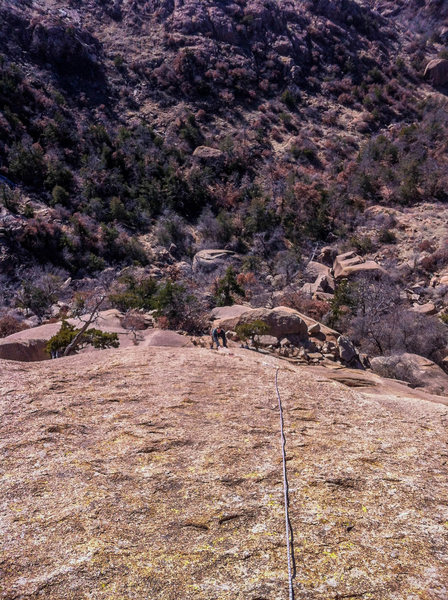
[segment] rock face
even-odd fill
[[[38,339],[24,339],[15,341],[5,338],[0,341],[0,359],[29,362],[47,360],[49,357],[45,350],[46,340]]]
[[[193,155],[197,159],[205,163],[214,165],[215,164],[221,162],[224,156],[223,152],[218,149],[206,146],[199,146],[194,150]]]
[[[195,254],[193,261],[193,271],[195,272],[202,271],[207,273],[215,270],[219,267],[225,265],[229,258],[233,257],[235,253],[228,250],[219,250],[212,249],[208,250],[202,250]]]
[[[0,520],[2,529],[2,597],[54,600],[90,598],[147,598],[153,600],[244,600],[255,599],[284,600],[288,593],[278,413],[275,409],[274,366],[280,366],[279,385],[284,409],[291,523],[294,533],[297,576],[294,582],[296,597],[323,600],[330,598],[362,598],[369,589],[377,600],[413,599],[416,588],[429,599],[445,600],[448,472],[446,457],[446,406],[406,396],[413,391],[393,383],[400,392],[365,395],[362,389],[327,380],[324,370],[300,369],[270,357],[268,366],[255,353],[239,350],[231,353],[189,348],[128,348],[76,356],[37,365],[0,361],[0,445],[2,460]]]
[[[429,315],[429,316],[437,314],[437,309],[433,302],[428,302],[424,304],[417,304],[415,305],[410,309],[414,312],[425,315]]]
[[[438,86],[448,84],[448,60],[444,59],[432,59],[427,65],[425,69],[424,76],[430,79],[434,85]]]
[[[32,31],[30,43],[30,53],[48,62],[52,63],[61,71],[75,73],[84,77],[91,77],[98,75],[99,65],[97,55],[100,51],[100,47],[97,41],[85,31],[77,31],[73,27],[68,28],[59,24],[42,22],[36,25]]]
[[[96,320],[92,323],[91,327],[96,327],[106,332],[119,334],[120,347],[124,348],[139,344],[143,346],[153,346],[186,347],[192,345],[190,339],[173,331],[157,329],[145,329],[134,333],[123,326],[123,314],[114,308],[101,312]],[[50,358],[45,349],[47,341],[60,330],[61,323],[57,322],[21,331],[0,340],[0,359],[29,362],[46,360]],[[78,319],[68,319],[69,322],[78,328],[82,322]],[[95,352],[93,348],[89,347],[81,351],[85,353]]]
[[[234,317],[221,318],[215,322],[225,329],[234,330],[239,325],[253,322],[257,320],[263,320],[268,326],[268,330],[265,334],[279,339],[286,336],[295,336],[299,339],[308,340],[308,330],[307,325],[298,312],[286,307],[278,307],[273,309],[262,308],[250,309],[245,311]]]
[[[406,381],[412,385],[418,387],[422,387],[432,393],[440,395],[448,395],[448,376],[440,367],[430,360],[414,354],[405,353],[401,355],[394,355],[386,357],[376,357],[371,360],[371,367],[374,372],[382,376]]]
[[[337,340],[337,343],[340,357],[343,362],[349,364],[357,358],[357,352],[355,347],[348,337],[344,336],[340,336]]]
[[[334,261],[333,266],[333,270],[335,278],[346,278],[361,273],[376,272],[386,274],[386,272],[377,262],[370,260],[367,261],[352,251],[337,256]]]

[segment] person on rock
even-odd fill
[[[227,348],[227,344],[225,331],[219,326],[212,330],[212,339],[211,348],[213,349],[215,342],[218,349],[220,347],[219,338],[221,338],[222,343],[223,347]]]

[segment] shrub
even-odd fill
[[[109,300],[114,308],[118,308],[121,312],[125,312],[131,309],[137,309],[150,310],[154,308],[154,297],[157,291],[157,284],[155,280],[151,278],[147,278],[138,280],[132,275],[128,275],[121,278],[119,283],[125,288],[109,295]]]
[[[12,148],[9,157],[9,172],[12,178],[20,181],[24,184],[34,187],[40,187],[44,178],[46,169],[43,157],[44,155],[42,148],[37,144],[27,147],[20,144],[15,144]]]
[[[378,240],[380,243],[389,244],[394,244],[397,242],[397,238],[395,233],[391,230],[387,228],[382,228],[379,233]]]
[[[90,345],[97,349],[115,348],[119,347],[118,333],[112,333],[104,332],[98,329],[90,328],[85,331],[78,339],[72,350],[74,354],[85,347]],[[63,319],[59,332],[50,338],[46,345],[46,350],[52,358],[63,354],[65,350],[73,341],[79,333],[81,329],[77,329],[67,321]]]
[[[38,286],[34,285],[29,281],[24,281],[17,297],[17,305],[21,308],[31,311],[33,313],[41,320],[45,315],[51,306],[57,299],[57,295],[46,290]]]
[[[22,323],[17,319],[11,315],[6,315],[0,318],[0,338],[6,337],[13,334],[28,328]]]
[[[244,341],[250,340],[253,346],[258,350],[259,346],[259,337],[266,334],[269,329],[267,323],[261,320],[256,320],[250,323],[238,324],[235,330],[238,338]]]
[[[169,280],[160,286],[154,298],[155,317],[159,319],[159,323],[164,323],[167,328],[178,329],[182,329],[190,333],[203,333],[207,328],[207,323],[202,305],[196,297],[192,294],[182,285]]]
[[[239,284],[234,270],[232,266],[229,266],[226,271],[225,275],[220,279],[217,280],[214,285],[214,295],[217,306],[226,306],[233,305],[235,301],[233,294],[243,297],[245,295],[244,290]]]
[[[65,206],[69,204],[70,195],[61,185],[55,185],[52,191],[52,204],[55,205],[59,204]]]
[[[301,292],[292,292],[284,295],[281,300],[281,304],[304,314],[317,321],[322,321],[323,317],[330,311],[331,306],[329,302],[321,300],[317,300],[310,298],[310,296]]]
[[[366,254],[373,251],[374,247],[373,241],[372,241],[371,237],[367,236],[352,236],[349,240],[350,245],[355,248],[358,253],[362,255]]]
[[[295,110],[298,100],[298,96],[292,92],[288,89],[282,93],[281,98],[282,102],[291,110]]]

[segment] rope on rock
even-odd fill
[[[289,491],[286,466],[286,440],[284,430],[283,410],[278,385],[278,377],[279,367],[276,367],[275,384],[278,401],[280,417],[281,440],[283,471],[283,482],[284,496],[285,518],[286,542],[287,550],[288,570],[289,592],[289,600],[294,600],[293,577],[295,573],[295,569],[293,547],[293,532],[289,515]]]

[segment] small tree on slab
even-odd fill
[[[235,330],[239,338],[243,341],[250,340],[252,345],[256,348],[257,352],[260,344],[259,336],[265,335],[269,329],[267,323],[261,320],[255,320],[255,321],[238,325]]]
[[[78,329],[67,321],[64,320],[58,333],[53,336],[47,343],[46,348],[47,352],[53,357],[61,354],[67,356],[67,349],[70,348],[70,353],[75,353],[85,347],[90,345],[97,349],[115,348],[119,347],[118,334],[105,332],[94,328],[82,330],[83,328]]]

